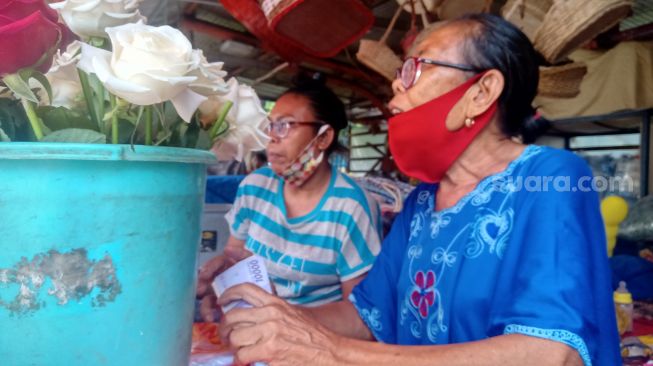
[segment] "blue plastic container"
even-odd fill
[[[34,143],[13,143],[0,143],[0,364],[7,366],[89,366],[112,365],[177,366],[188,365],[196,278],[195,267],[206,178],[206,164],[216,160],[211,153],[192,149],[134,146],[112,145]]]

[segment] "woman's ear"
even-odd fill
[[[322,151],[326,151],[333,141],[335,137],[335,132],[333,128],[329,126],[318,138],[318,140],[317,147]]]
[[[482,114],[486,111],[499,99],[504,87],[505,80],[501,72],[495,69],[492,69],[485,72],[485,73],[479,80],[468,92],[471,93],[466,104],[465,113],[465,118],[474,118]]]

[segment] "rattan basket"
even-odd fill
[[[554,0],[553,4],[546,15],[534,38],[534,46],[550,63],[554,64],[561,60],[578,47],[588,42],[604,31],[610,28],[629,15],[634,0]]]
[[[398,7],[393,17],[381,39],[377,41],[372,40],[362,39],[356,57],[361,63],[380,74],[390,81],[395,79],[396,70],[402,66],[402,61],[386,44],[387,39],[391,32],[402,10],[402,7]]]
[[[553,0],[508,0],[502,8],[501,13],[504,18],[515,25],[526,34],[528,38],[532,41],[546,14],[549,10],[553,3]]]
[[[564,65],[547,67],[540,67],[539,72],[538,96],[558,98],[571,98],[577,96],[580,92],[580,86],[584,76],[587,72],[587,68],[585,64],[581,62],[575,62]]]

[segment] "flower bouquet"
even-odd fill
[[[0,8],[0,75],[3,87],[0,102],[0,141],[28,141],[133,144],[184,147],[206,149],[213,147],[220,159],[241,159],[249,151],[263,149],[267,140],[265,132],[266,115],[254,90],[232,79],[225,83],[221,62],[208,62],[201,50],[194,49],[183,32],[169,26],[149,26],[138,10],[139,0],[68,0],[47,4],[42,0],[8,0]]]

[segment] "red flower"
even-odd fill
[[[435,291],[434,287],[435,283],[435,275],[433,271],[429,270],[426,274],[422,271],[418,271],[415,276],[415,283],[417,288],[411,294],[411,303],[419,312],[422,318],[426,318],[429,312],[429,308],[435,303]]]
[[[4,0],[0,8],[0,76],[15,73],[21,69],[31,67],[37,68],[39,71],[46,72],[51,65],[53,55],[59,46],[64,46],[62,39],[67,38],[70,33],[64,25],[59,23],[57,13],[46,4],[44,0]]]

